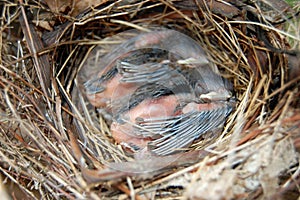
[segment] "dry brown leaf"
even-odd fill
[[[65,12],[67,7],[73,8],[72,4],[72,0],[45,0],[46,3],[52,12],[57,13],[63,13]]]
[[[80,13],[89,8],[94,7],[101,4],[106,2],[108,0],[53,0],[45,0],[46,3],[49,7],[52,12],[57,13],[62,13],[67,14],[73,17],[75,17]]]

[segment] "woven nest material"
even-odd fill
[[[70,2],[66,1],[54,5],[51,1],[20,3],[6,2],[2,4],[1,32],[0,89],[0,148],[2,183],[8,194],[14,198],[37,199],[192,199],[260,199],[264,198],[297,199],[300,193],[299,162],[300,137],[299,90],[300,71],[299,58],[299,3],[293,9],[283,1],[236,1],[232,0],[188,1],[172,0],[150,1],[121,1]],[[187,153],[177,157],[164,157],[172,163],[164,169],[137,173],[120,171],[107,167],[109,162],[122,162],[126,168],[136,161],[127,155],[111,136],[109,126],[104,119],[89,103],[81,92],[82,86],[78,72],[84,69],[84,64],[92,48],[96,45],[103,47],[109,46],[113,41],[106,39],[128,30],[143,31],[152,26],[177,30],[196,40],[205,50],[210,61],[215,63],[223,77],[232,82],[237,102],[236,107],[227,120],[222,133],[218,136],[203,138],[192,145]],[[83,2],[93,4],[89,10]],[[152,164],[161,161],[153,159]]]

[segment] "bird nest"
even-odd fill
[[[39,199],[182,199],[249,199],[266,198],[297,199],[299,195],[299,140],[300,136],[299,91],[300,70],[299,59],[299,2],[293,9],[283,1],[233,1],[227,0],[191,1],[171,0],[151,1],[147,0],[91,1],[39,1],[25,2],[21,0],[17,3],[7,1],[3,3],[1,23],[1,37],[0,122],[0,148],[2,183],[8,195],[14,198]],[[161,27],[178,31],[194,39],[206,52],[208,60],[216,65],[221,75],[232,83],[236,102],[235,106],[220,134],[206,136],[194,142],[186,152],[153,158],[143,163],[129,156],[114,139],[111,135],[109,124],[87,100],[82,90],[83,86],[79,74],[86,69],[84,64],[95,46],[103,48],[121,42],[113,37],[127,30],[147,31],[151,27]],[[85,71],[88,75],[99,72],[95,71]],[[111,166],[123,166],[120,170]],[[159,163],[168,163],[163,168]]]

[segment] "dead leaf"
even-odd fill
[[[45,0],[45,2],[48,6],[52,12],[56,13],[60,13],[67,14],[73,17],[75,17],[80,13],[89,8],[97,6],[103,3],[107,2],[107,0],[53,0]]]

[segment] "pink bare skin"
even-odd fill
[[[122,124],[116,123],[118,122],[113,122],[111,126],[111,132],[113,137],[117,143],[122,144],[126,144],[126,146],[134,146],[140,149],[145,149],[148,143],[152,141],[155,138],[147,137],[143,137],[143,135],[138,134],[134,128],[135,125],[138,125],[137,121],[141,119],[147,119],[160,118],[172,116],[176,116],[182,114],[194,111],[201,111],[215,109],[222,106],[218,104],[212,103],[203,104],[199,104],[192,102],[188,104],[181,110],[177,111],[176,108],[179,103],[179,99],[174,95],[170,95],[168,96],[164,96],[157,99],[147,99],[142,102],[137,106],[132,109],[125,114],[125,118],[129,119],[127,123]]]
[[[139,87],[131,83],[125,83],[120,81],[122,77],[119,73],[116,76],[107,82],[106,83],[106,87],[104,91],[99,93],[93,94],[87,94],[87,97],[89,101],[93,106],[98,107],[108,107],[112,101],[125,96],[126,95],[131,94]]]
[[[182,113],[184,113],[184,114],[189,112],[196,111],[200,111],[211,110],[216,109],[222,107],[222,105],[220,104],[214,103],[198,104],[194,102],[192,102],[188,104],[182,109]]]
[[[136,124],[136,120],[141,118],[146,119],[161,117],[174,116],[175,114],[176,107],[178,104],[178,100],[175,95],[170,95],[168,96],[164,96],[157,99],[147,99],[142,102],[137,106],[132,109],[125,114],[125,118],[129,118],[129,123],[122,124],[116,123],[118,122],[113,122],[111,126],[111,132],[113,137],[117,143],[123,143],[132,144],[142,149],[146,147],[148,142],[154,139],[150,138],[146,138],[141,135],[135,134],[133,124]]]

